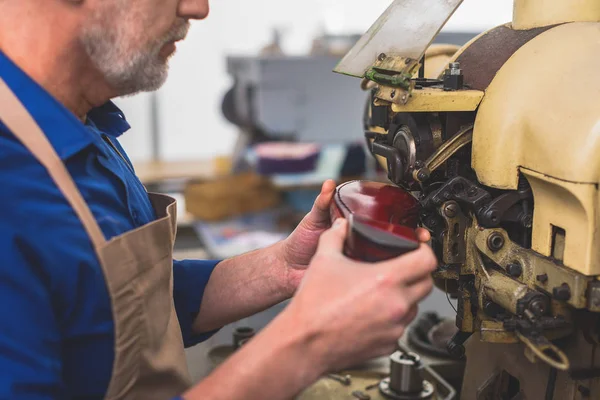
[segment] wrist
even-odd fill
[[[306,388],[313,383],[324,373],[324,369],[314,362],[319,359],[308,349],[312,349],[312,336],[307,329],[296,325],[300,322],[295,320],[293,313],[283,311],[275,320],[236,352],[199,384],[186,393],[184,399],[189,400],[210,398],[215,400],[226,399],[251,398],[285,399],[294,398]],[[235,381],[234,385],[226,384]]]
[[[306,268],[300,268],[289,261],[287,246],[289,246],[287,238],[273,245],[272,250],[275,255],[276,263],[276,269],[275,273],[277,277],[278,285],[283,296],[287,299],[291,298],[296,291],[304,275]]]
[[[277,353],[287,354],[286,360],[293,360],[294,367],[298,381],[297,383],[300,387],[305,388],[317,380],[329,370],[318,347],[320,335],[311,324],[307,324],[298,314],[294,308],[294,304],[290,304],[266,329],[267,336],[274,335],[271,339]]]

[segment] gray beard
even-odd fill
[[[159,53],[165,44],[185,37],[189,29],[189,23],[179,19],[171,30],[163,37],[146,44],[144,48],[135,49],[132,45],[133,39],[126,31],[127,27],[124,23],[111,27],[107,27],[102,24],[94,24],[86,28],[81,38],[81,42],[88,56],[94,65],[104,77],[108,84],[122,95],[130,95],[140,92],[157,90],[164,84],[168,76],[168,60],[160,58]]]

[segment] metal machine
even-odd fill
[[[432,232],[433,246],[441,264],[434,276],[436,284],[458,300],[456,323],[458,331],[448,343],[448,351],[457,358],[467,357],[460,395],[461,399],[600,399],[600,228],[600,157],[600,2],[596,0],[514,0],[514,21],[482,33],[457,51],[437,79],[426,79],[421,71],[425,52],[446,21],[459,6],[462,0],[396,0],[338,65],[334,71],[364,79],[362,87],[370,89],[370,100],[365,114],[364,129],[371,150],[387,168],[390,181],[413,192],[422,204],[422,224]],[[412,372],[404,372],[405,382],[398,382],[399,365],[408,362],[406,356],[391,357],[391,379],[396,381],[368,397],[413,399],[430,398],[415,390],[411,396],[398,390],[414,386]]]

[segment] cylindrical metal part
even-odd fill
[[[486,280],[484,284],[484,292],[487,297],[495,303],[501,306],[506,310],[513,314],[517,314],[517,306],[519,301],[526,296],[529,290],[527,286],[515,280],[510,278],[499,272],[494,270],[489,270],[489,279]]]
[[[234,330],[233,335],[233,345],[234,349],[237,349],[247,342],[251,338],[255,335],[255,330],[250,327],[239,327]]]
[[[542,294],[536,291],[530,289],[525,285],[495,270],[489,270],[489,278],[484,283],[483,292],[489,299],[511,313],[517,315],[522,315],[526,309],[530,309],[535,315],[543,315],[548,309],[548,299]]]
[[[417,354],[411,353],[404,353],[398,351],[390,356],[391,363],[390,378],[390,389],[399,394],[407,394],[420,393],[423,388],[423,380],[421,372],[423,367],[421,363],[420,358]]]

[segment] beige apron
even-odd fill
[[[4,81],[0,77],[0,119],[46,169],[71,206],[82,223],[95,249],[103,271],[110,297],[115,329],[115,356],[111,379],[106,395],[106,399],[122,399],[165,400],[181,394],[189,387],[189,380],[180,328],[173,303],[173,285],[172,252],[176,229],[176,200],[163,195],[149,194],[158,220],[107,241],[71,176],[42,131]]]

